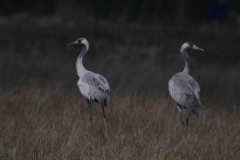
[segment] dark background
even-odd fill
[[[20,1],[14,0],[2,0],[0,8],[0,14],[3,16],[8,16],[13,14],[17,14],[23,12],[29,14],[33,16],[41,16],[58,15],[62,17],[68,18],[73,17],[90,18],[95,19],[118,21],[119,19],[123,19],[127,22],[140,21],[142,22],[153,23],[156,21],[169,21],[172,19],[179,21],[180,17],[182,22],[182,20],[201,21],[201,22],[205,20],[205,16],[206,10],[211,1],[209,0],[196,1],[184,0],[137,0],[80,0],[82,1],[72,0],[68,1],[62,0],[34,0],[36,1],[24,0]],[[240,8],[239,7],[240,2],[236,0],[229,1],[230,7],[232,11],[238,12]]]
[[[54,89],[59,85],[63,87],[67,94],[79,92],[76,85],[78,80],[75,63],[81,47],[75,46],[67,46],[68,43],[73,41],[80,37],[86,37],[90,44],[90,49],[83,62],[86,68],[103,75],[107,78],[110,84],[112,93],[127,92],[137,92],[162,94],[168,97],[168,80],[176,73],[183,70],[184,62],[179,52],[180,46],[188,40],[205,49],[205,52],[192,51],[190,55],[192,64],[190,74],[200,83],[202,101],[236,105],[240,102],[238,97],[240,88],[239,80],[240,76],[239,71],[240,29],[236,17],[229,18],[215,26],[206,20],[206,11],[211,1],[169,0],[139,0],[118,0],[64,1],[51,0],[47,1],[18,1],[10,0],[1,2],[0,20],[1,82],[1,92],[18,91],[27,87],[46,88]],[[229,1],[230,11],[237,13],[239,9],[239,0]]]

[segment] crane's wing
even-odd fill
[[[97,88],[105,92],[109,95],[110,93],[110,89],[109,84],[106,78],[98,74],[96,74],[92,72],[88,72],[84,74],[82,78],[81,76],[82,81],[86,82],[87,84]]]
[[[192,91],[199,100],[200,88],[197,82],[194,78],[189,75],[182,72],[175,74],[171,79],[169,82],[169,85],[171,85],[185,94],[192,94]]]
[[[200,101],[199,92],[200,94],[200,88],[198,84],[191,76],[187,75],[176,74],[176,75],[173,76],[169,82],[169,91],[171,96],[174,100],[174,101],[186,109],[189,116],[193,115],[191,114],[193,113],[197,115],[198,115],[198,108],[200,105],[201,104]]]

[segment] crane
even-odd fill
[[[108,136],[107,129],[105,112],[104,111],[104,107],[107,107],[110,97],[110,87],[108,82],[106,78],[101,75],[92,72],[85,69],[82,62],[84,56],[87,52],[89,48],[89,44],[86,38],[78,38],[77,40],[68,44],[69,45],[78,45],[82,46],[82,50],[77,59],[76,65],[77,71],[79,78],[77,85],[79,88],[80,92],[86,100],[89,110],[90,128],[91,136],[92,134],[92,118],[90,104],[91,100],[96,102],[102,106],[103,116],[104,126],[105,124],[106,137]]]
[[[191,116],[194,114],[198,117],[198,108],[199,108],[201,104],[200,99],[200,88],[197,82],[193,77],[189,75],[189,69],[190,65],[189,60],[188,50],[192,50],[190,49],[205,51],[192,43],[190,42],[185,42],[181,47],[181,53],[185,61],[185,66],[183,72],[176,73],[169,81],[168,83],[169,87],[169,92],[172,99],[176,102],[178,110],[180,111],[180,115],[181,123],[184,133],[184,122],[182,116],[182,109],[185,109],[187,113],[186,124],[186,126],[188,126],[188,122]]]

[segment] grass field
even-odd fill
[[[91,142],[90,132],[87,107],[85,105],[85,101],[79,95],[69,96],[58,88],[52,92],[48,90],[40,91],[33,88],[28,88],[16,94],[6,93],[1,95],[1,132],[0,130],[1,138],[0,155],[1,159],[239,159],[240,147],[239,125],[240,123],[239,110],[232,107],[228,109],[221,109],[215,110],[209,104],[200,109],[200,116],[196,118],[195,116],[190,119],[190,125],[185,136],[182,135],[178,111],[173,104],[169,97],[154,95],[145,95],[141,93],[135,93],[127,95],[121,94],[112,94],[110,105],[106,109],[107,122],[109,135],[108,140],[105,136],[105,131],[102,119],[102,114],[101,107],[94,104],[92,108],[93,122],[93,137]]]
[[[240,101],[239,97],[240,93],[239,37],[240,29],[235,26],[222,25],[218,26],[203,25],[171,26],[152,26],[132,24],[112,24],[104,22],[93,22],[74,24],[69,22],[48,24],[52,19],[45,18],[30,21],[18,22],[13,24],[9,21],[0,22],[0,62],[1,77],[0,98],[0,159],[227,159],[240,159]],[[192,68],[190,73],[198,82],[201,88],[201,98],[202,106],[199,111],[199,117],[192,116],[186,135],[182,136],[179,112],[168,94],[168,80],[176,73],[183,70],[184,62],[179,52],[180,46],[184,41],[192,41],[198,46],[205,49],[204,53],[195,51],[190,53]],[[101,107],[97,104],[92,103],[93,128],[93,138],[90,137],[90,132],[87,106],[76,85],[78,80],[75,63],[81,47],[70,47],[66,45],[80,37],[86,37],[90,43],[90,49],[83,62],[87,69],[104,75],[109,81],[111,88],[110,105],[105,109],[106,113],[109,136],[105,138],[105,133]]]

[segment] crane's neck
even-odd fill
[[[84,67],[82,62],[83,60],[84,55],[85,55],[89,48],[89,45],[83,45],[82,50],[77,59],[76,65],[77,71],[78,76],[81,77],[81,75],[83,75],[86,70]]]
[[[190,63],[189,60],[189,56],[187,52],[187,49],[185,49],[181,51],[183,57],[185,61],[185,66],[183,72],[189,74]]]

